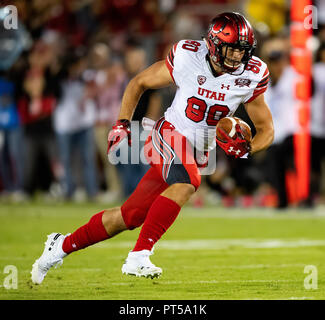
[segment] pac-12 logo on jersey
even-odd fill
[[[204,84],[206,80],[206,77],[201,75],[198,75],[197,78],[197,80],[199,84],[200,85]]]

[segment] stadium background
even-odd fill
[[[273,85],[286,80],[293,82],[286,87],[292,98],[281,103],[290,105],[281,107],[270,104],[275,121],[276,138],[270,150],[259,154],[249,161],[232,161],[218,151],[216,173],[205,179],[205,192],[198,194],[195,201],[199,206],[212,199],[226,206],[260,206],[283,207],[300,205],[309,206],[321,204],[324,190],[320,161],[323,155],[319,155],[318,146],[324,143],[324,130],[316,135],[317,147],[312,159],[310,197],[300,200],[295,189],[295,168],[293,159],[292,136],[298,130],[295,118],[295,96],[289,92],[294,90],[294,77],[286,79],[286,64],[290,64],[290,1],[268,1],[262,4],[257,1],[135,1],[7,1],[17,7],[20,21],[15,59],[3,59],[1,69],[1,115],[0,126],[2,134],[1,153],[1,201],[32,201],[37,195],[50,201],[64,200],[81,201],[87,200],[108,202],[122,200],[130,194],[148,167],[141,165],[120,165],[115,168],[106,161],[106,138],[107,132],[117,117],[122,94],[130,78],[152,63],[163,58],[172,44],[183,38],[201,39],[211,18],[218,12],[232,10],[245,13],[253,23],[258,41],[257,54],[270,64]],[[139,122],[144,115],[157,120],[169,105],[174,93],[173,87],[161,90],[146,92],[133,119]],[[323,48],[324,35],[322,9],[317,10],[317,25],[310,46],[313,52],[313,60],[324,62],[324,53],[318,54],[316,49]],[[318,93],[314,95],[317,102],[314,119],[324,118],[324,107]],[[280,93],[276,89],[267,100],[276,99]],[[238,114],[249,122],[241,107]],[[314,87],[322,90],[322,83],[316,83]],[[210,195],[207,200],[202,194]],[[282,153],[280,148],[288,150]]]
[[[294,91],[294,82],[298,76],[290,66],[292,9],[290,1],[280,0],[255,1],[217,0],[122,0],[118,1],[92,0],[74,1],[54,0],[2,1],[1,5],[13,5],[17,7],[19,18],[19,28],[10,32],[1,26],[0,72],[0,155],[1,267],[10,262],[23,269],[23,294],[3,292],[2,298],[28,298],[30,286],[26,269],[37,254],[45,232],[70,232],[97,210],[121,203],[133,190],[148,167],[141,165],[108,165],[106,154],[108,130],[116,119],[124,89],[131,78],[153,62],[164,58],[172,44],[181,39],[201,39],[212,17],[222,11],[237,11],[243,13],[253,24],[258,42],[256,54],[269,64],[272,86],[268,98],[278,134],[272,147],[246,161],[231,160],[218,150],[216,159],[217,167],[214,175],[204,177],[202,186],[184,210],[184,217],[179,219],[162,247],[163,254],[169,247],[177,253],[180,239],[199,241],[191,245],[208,251],[202,266],[212,263],[211,247],[217,247],[222,251],[219,262],[236,264],[240,261],[245,262],[244,267],[221,272],[227,286],[245,276],[245,270],[254,265],[282,265],[280,276],[273,270],[275,282],[261,279],[256,281],[261,285],[266,283],[272,294],[268,297],[277,298],[279,289],[289,292],[284,298],[294,295],[290,290],[299,280],[286,278],[291,267],[295,276],[305,264],[317,264],[321,268],[319,255],[324,244],[322,211],[325,203],[324,173],[325,119],[324,79],[325,57],[325,9],[322,1],[313,1],[318,24],[308,42],[308,49],[312,53],[313,69],[310,125],[312,146],[308,185],[310,192],[307,197],[300,198],[294,154],[294,135],[298,130],[295,107],[298,98]],[[183,284],[188,296],[176,290],[178,278],[170,279],[169,293],[177,292],[174,298],[242,298],[256,296],[264,298],[264,291],[253,286],[256,276],[252,276],[252,287],[222,292],[215,297],[209,290],[213,283],[201,279]],[[134,117],[138,122],[144,115],[158,120],[173,98],[174,88],[146,92]],[[247,238],[263,241],[267,238],[281,239],[285,246],[266,258],[267,254],[258,259],[260,252],[253,253]],[[82,274],[87,272],[87,266],[101,258],[102,246],[95,247],[89,256],[81,254]],[[136,237],[127,235],[109,249],[119,257]],[[229,247],[242,253],[236,262],[234,256],[221,257]],[[103,298],[126,298],[120,291],[104,293]],[[190,288],[203,285],[208,287],[205,294],[192,292]],[[120,261],[112,261],[117,272],[108,277],[119,286],[116,280]],[[148,291],[139,298],[150,299],[151,289],[147,283],[139,281]],[[69,284],[80,281],[68,266]],[[176,254],[185,265],[191,257],[186,249],[184,255]],[[37,298],[53,298],[50,293],[39,289]],[[310,245],[289,244],[292,239],[311,241]],[[297,246],[301,250],[288,259],[290,248]],[[238,244],[233,238],[244,240],[243,253],[237,248]],[[250,122],[241,106],[237,114]],[[136,288],[131,289],[130,298],[138,298]],[[91,298],[85,293],[71,298]],[[66,292],[56,298],[69,298],[67,287]],[[323,291],[318,291],[315,298],[324,298]],[[92,282],[101,282],[100,276],[96,275]],[[25,240],[26,247],[20,248],[19,243]],[[302,255],[307,259],[303,262],[297,258]],[[105,258],[97,269],[104,268]],[[27,229],[34,235],[24,235]],[[200,247],[202,237],[207,241]],[[302,284],[299,293],[305,294]],[[138,286],[132,279],[131,286]],[[99,298],[101,291],[93,296]],[[229,238],[225,244],[222,238]]]

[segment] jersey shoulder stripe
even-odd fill
[[[253,71],[256,85],[254,90],[252,94],[248,100],[244,103],[248,103],[251,102],[266,91],[268,87],[269,79],[269,71],[267,65],[259,58],[255,56],[253,56],[248,63],[249,68],[248,69],[248,70]]]
[[[265,92],[267,88],[269,81],[269,72],[267,66],[266,68],[261,81],[257,84],[256,89],[258,93],[259,91],[259,94],[263,93],[261,91],[262,89],[264,93]]]
[[[169,71],[174,82],[175,82],[174,75],[173,77],[174,64],[174,60],[176,52],[177,44],[179,43],[175,43],[169,51],[165,59],[165,63]]]
[[[171,49],[170,49],[168,54],[167,57],[169,61],[171,66],[174,67],[174,59],[176,51],[177,43],[173,45]]]
[[[266,68],[262,78],[260,82],[258,83],[257,87],[261,87],[262,86],[267,85],[267,84],[269,80],[269,72],[268,68]]]
[[[174,65],[174,61],[176,53],[176,50],[178,43],[177,43],[172,46],[172,47],[169,51],[165,59],[165,63],[169,71],[174,82],[175,82],[174,76],[173,75]]]

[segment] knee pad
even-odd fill
[[[132,230],[142,225],[146,217],[147,211],[148,210],[143,210],[134,206],[129,206],[128,203],[124,203],[121,208],[121,211],[124,222],[126,226],[129,230]]]

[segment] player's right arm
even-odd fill
[[[127,136],[129,145],[131,145],[131,139],[130,122],[138,102],[145,90],[150,89],[157,89],[168,86],[174,82],[169,70],[168,69],[164,60],[155,63],[137,75],[130,81],[125,90],[122,100],[121,108],[117,122],[113,126],[108,136],[108,143],[107,154],[115,148]]]

